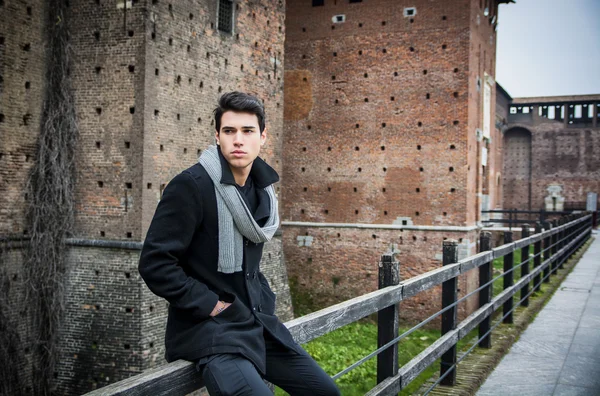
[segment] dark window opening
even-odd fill
[[[313,7],[320,6],[324,6],[324,0],[314,0],[312,1],[312,5]]]
[[[231,34],[233,31],[233,4],[231,0],[220,0],[218,10],[218,30]]]

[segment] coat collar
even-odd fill
[[[264,189],[266,187],[279,181],[279,177],[276,171],[263,160],[259,156],[253,162],[250,174],[254,183],[256,188]],[[230,168],[229,164],[221,152],[220,146],[217,146],[217,149],[221,163],[222,172],[221,183],[224,184],[236,185],[235,180]]]

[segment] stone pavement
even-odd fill
[[[520,396],[539,395],[572,396],[576,395],[600,396],[600,236],[594,230],[594,240],[577,265],[564,281],[548,303],[528,327],[478,391],[477,396],[500,395],[516,395]]]

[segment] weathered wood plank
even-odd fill
[[[519,249],[524,247],[528,245],[530,245],[534,242],[532,237],[526,237],[528,238],[523,238],[518,240],[514,242],[515,246],[515,249]]]
[[[441,337],[420,353],[401,368],[398,375],[401,380],[401,389],[403,389],[423,371],[452,346],[458,342],[458,330],[452,330]]]
[[[402,282],[404,286],[403,291],[403,299],[410,297],[452,278],[458,276],[460,273],[460,263],[457,263],[445,266],[417,276]]]
[[[494,311],[501,307],[504,303],[505,302],[515,294],[515,290],[514,287],[512,287],[505,290],[504,290],[495,297],[491,302]]]
[[[484,264],[493,260],[493,251],[485,251],[469,257],[462,260],[457,263],[460,264],[460,273],[463,274],[467,272],[472,269],[476,268]]]
[[[343,302],[299,318],[286,322],[285,324],[296,341],[301,344],[309,341],[343,326],[358,320],[382,309],[402,301],[403,285],[399,284],[400,285],[387,287]]]
[[[483,306],[474,312],[462,321],[458,325],[456,329],[458,332],[458,338],[461,339],[465,337],[468,333],[479,325],[483,320],[494,312],[492,303],[488,303]]]
[[[511,242],[498,247],[492,249],[494,259],[497,258],[502,257],[509,253],[513,252],[515,249],[515,244]]]
[[[137,396],[158,395],[183,396],[194,391],[204,386],[201,376],[197,373],[194,364],[183,360],[179,360],[174,362],[151,369],[133,377],[123,380],[88,393],[87,396]]]
[[[388,378],[378,384],[373,388],[364,395],[366,396],[396,396],[400,391],[400,383],[401,379],[397,374],[396,376]]]
[[[535,234],[530,237],[531,241],[532,245],[533,244],[543,239],[543,234],[541,233],[537,233],[539,234]]]

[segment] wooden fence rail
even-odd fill
[[[592,216],[588,214],[566,216],[564,224],[539,232],[541,228],[537,226],[535,234],[490,250],[489,241],[481,243],[481,248],[486,250],[457,262],[446,258],[442,267],[398,283],[393,274],[393,256],[383,255],[379,270],[389,271],[380,284],[383,288],[329,307],[285,323],[296,341],[302,344],[374,313],[384,311],[391,306],[396,308],[383,315],[388,323],[378,322],[381,332],[378,338],[379,347],[397,339],[397,303],[440,284],[446,284],[447,295],[456,300],[455,283],[458,276],[472,270],[480,268],[480,308],[459,323],[452,319],[457,306],[445,301],[442,305],[446,307],[444,312],[452,311],[445,325],[443,335],[431,345],[402,367],[398,368],[389,352],[382,361],[387,362],[385,367],[379,368],[378,383],[367,395],[390,395],[398,393],[424,370],[444,354],[456,348],[456,343],[479,325],[480,346],[488,348],[491,344],[490,325],[489,320],[492,314],[510,300],[512,305],[512,297],[535,280],[532,290],[538,289],[542,271],[546,277],[572,254],[590,237],[592,226]],[[90,392],[88,396],[137,395],[184,395],[203,387],[201,377],[196,371],[193,363],[180,360],[145,371],[138,375]],[[517,249],[528,249],[531,244],[535,246],[534,254],[528,262],[521,261],[520,266],[527,265],[528,271],[522,271],[519,280],[508,286],[492,300],[491,295],[491,284],[486,287],[481,286],[491,282],[491,264],[494,259],[512,255]],[[504,268],[514,277],[513,264]],[[448,356],[447,362],[456,362],[455,352],[453,356]],[[446,365],[444,370],[452,372],[456,367]],[[449,247],[447,254],[456,254]],[[388,367],[390,361],[394,367]],[[447,240],[449,246],[453,243]]]

